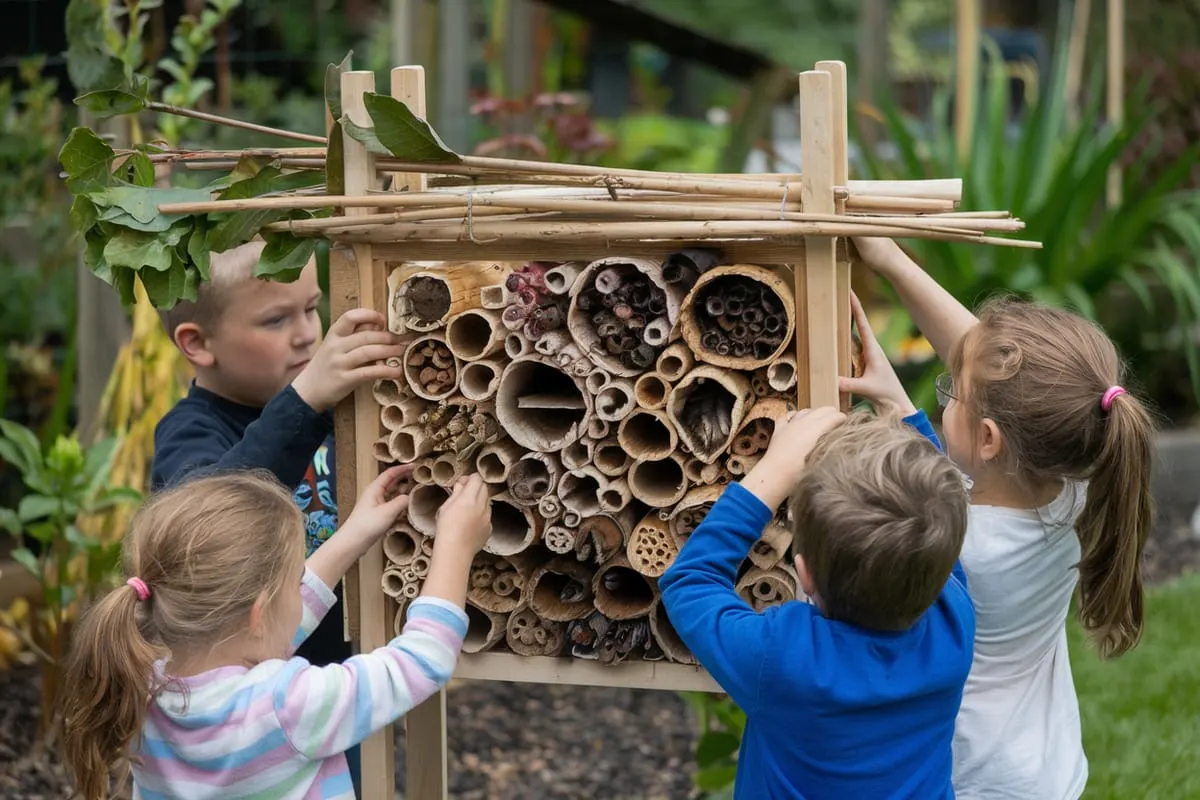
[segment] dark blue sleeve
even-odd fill
[[[719,684],[744,711],[751,712],[759,704],[759,677],[771,646],[770,641],[775,614],[757,614],[734,590],[737,570],[772,517],[772,510],[739,484],[731,484],[687,541],[673,564],[659,580],[663,603],[672,624],[685,644]]]
[[[925,411],[919,409],[913,414],[903,418],[903,422],[914,428],[917,432],[929,439],[939,450],[943,449],[939,439],[935,432],[929,419]]]
[[[301,483],[317,449],[333,430],[332,415],[317,413],[289,385],[266,405],[258,419],[246,427],[240,438],[205,408],[193,406],[179,406],[161,422],[156,431],[155,452],[151,475],[152,489],[173,485],[189,477],[233,470],[262,469],[270,471],[281,483],[293,490]]]

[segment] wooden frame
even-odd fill
[[[796,346],[798,406],[847,405],[838,392],[838,376],[849,374],[851,357],[850,270],[846,245],[829,236],[771,237],[734,244],[726,254],[746,263],[793,263],[799,332]],[[336,242],[331,259],[331,308],[335,317],[356,305],[386,312],[388,261],[477,256],[510,260],[550,257],[665,255],[679,245],[619,246],[620,253],[607,253],[604,247],[513,243],[499,247],[462,242],[456,244],[411,242],[388,244],[357,241],[350,245]],[[845,212],[834,188],[848,184],[846,71],[842,62],[823,62],[799,76],[803,162],[802,193],[805,210],[834,214]],[[460,656],[457,678],[715,692],[721,690],[703,669],[679,664],[635,662],[610,667],[570,658],[527,658],[504,652]],[[378,407],[367,386],[339,406],[335,413],[340,511],[345,519],[357,497],[379,472],[371,447],[381,432]],[[441,800],[447,797],[445,691],[407,714],[407,796],[412,800]],[[379,590],[384,561],[381,544],[364,557],[346,580],[347,633],[360,652],[384,645],[393,636],[387,598]],[[367,800],[390,800],[395,795],[393,734],[389,727],[367,739],[362,748],[363,797]],[[357,141],[344,135],[345,194],[363,196],[380,189],[371,154]],[[424,69],[410,66],[392,70],[391,93],[421,117],[425,112]],[[374,91],[374,73],[351,71],[341,76],[344,112],[361,125],[370,125],[362,100],[363,91]],[[392,189],[423,191],[423,175],[395,174]],[[345,208],[347,216],[367,214],[372,208]]]

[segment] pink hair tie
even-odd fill
[[[126,582],[127,585],[133,588],[139,600],[144,602],[150,598],[151,594],[150,590],[146,583],[141,579],[137,577],[131,577]]]
[[[1126,393],[1126,389],[1120,386],[1113,386],[1105,391],[1101,401],[1101,407],[1104,412],[1109,412],[1115,398]]]

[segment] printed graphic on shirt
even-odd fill
[[[304,479],[294,493],[294,499],[306,518],[306,557],[310,555],[334,533],[338,523],[338,515],[335,495],[336,479],[332,440],[327,440],[316,452],[306,472]]]

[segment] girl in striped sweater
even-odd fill
[[[127,582],[94,605],[77,625],[66,678],[63,754],[84,800],[106,798],[112,769],[127,761],[132,772],[135,798],[334,798],[352,800],[354,794],[344,752],[444,687],[453,672],[468,624],[464,609],[470,563],[491,532],[487,489],[476,475],[460,481],[440,511],[431,567],[420,597],[409,605],[404,631],[384,647],[329,666],[315,667],[292,654],[335,602],[331,588],[370,546],[377,542],[407,508],[407,466],[387,470],[362,496],[344,526],[306,561],[304,519],[287,491],[270,477],[252,472],[200,478],[155,496],[138,514],[123,546]]]

